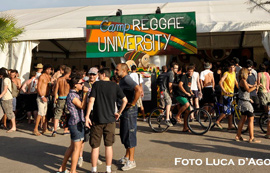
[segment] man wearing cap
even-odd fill
[[[84,86],[90,89],[88,91],[88,96],[87,103],[87,105],[89,101],[89,97],[92,89],[93,84],[95,83],[98,76],[98,69],[96,67],[92,67],[88,72],[88,74],[89,80],[84,82]],[[85,132],[84,139],[80,153],[78,163],[78,167],[82,167],[83,163],[83,154],[84,146],[85,142],[88,142],[90,138],[90,129],[86,127],[85,128]],[[102,164],[102,160],[101,162],[98,158],[97,164],[100,165]],[[91,110],[90,118],[92,118],[93,114],[93,111]],[[86,115],[87,107],[84,111],[85,114],[83,115]]]
[[[206,105],[206,103],[212,105],[213,105],[214,101],[214,98],[210,96],[214,95],[213,94],[215,83],[213,73],[210,69],[211,69],[211,63],[207,62],[204,65],[205,70],[201,72],[200,77],[200,81],[202,88],[203,96],[203,100]]]
[[[37,69],[37,70],[36,75],[37,80],[42,73],[43,69],[43,65],[40,63],[38,64],[36,64],[38,65],[34,67]]]
[[[98,69],[96,67],[92,67],[88,72],[88,76],[89,78],[88,82],[86,81],[88,83],[85,83],[85,86],[89,88],[92,88],[92,86],[95,82],[97,80],[98,74],[97,76],[98,72]]]

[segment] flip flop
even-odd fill
[[[39,136],[41,135],[42,134],[36,131],[33,131],[33,135],[38,136]]]
[[[174,119],[178,122],[176,123],[182,123],[182,122],[181,118],[176,118]]]
[[[220,123],[215,123],[217,122],[213,123],[220,129],[224,129],[223,128]]]
[[[190,133],[192,132],[188,129],[186,130],[182,130],[182,132],[186,133]]]
[[[254,137],[252,140],[249,140],[249,143],[261,143],[261,141],[260,140],[256,140]]]
[[[246,141],[248,140],[242,137],[238,138],[240,137],[235,137],[235,141]]]
[[[6,131],[6,133],[11,133],[17,131],[15,130],[10,130]]]

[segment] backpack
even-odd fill
[[[13,82],[12,81],[10,78],[11,82],[11,92],[9,88],[8,89],[10,93],[11,93],[13,98],[16,98],[19,94],[19,90],[17,88],[16,84]]]
[[[167,82],[168,76],[167,72],[163,72],[165,73],[160,74],[157,79],[157,81],[156,81],[158,86],[160,87],[160,91],[165,91],[165,90],[167,87]]]

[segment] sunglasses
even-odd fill
[[[81,83],[76,83],[82,85],[85,83],[83,82],[79,82]]]

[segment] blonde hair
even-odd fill
[[[239,76],[239,81],[243,79],[246,80],[248,77],[249,72],[247,68],[242,68],[239,72],[238,78]]]

